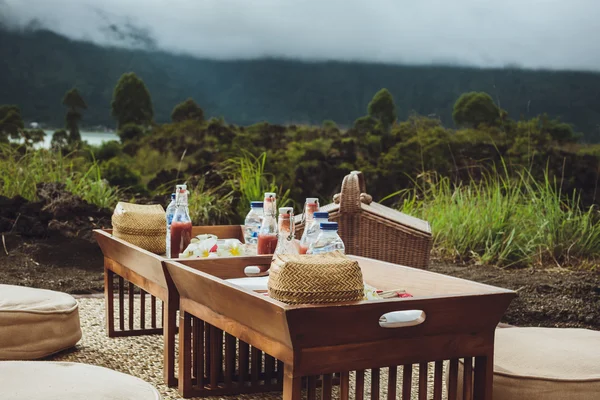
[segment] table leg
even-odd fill
[[[180,321],[179,344],[179,353],[178,390],[181,396],[186,398],[191,396],[192,387],[191,374],[192,353],[191,332],[192,328],[191,323],[191,315],[180,309]],[[167,369],[165,367],[165,381],[168,381]],[[166,360],[166,349],[165,351],[165,362]]]
[[[176,318],[179,300],[172,292],[174,291],[169,291],[168,299],[163,304],[163,309],[166,307],[167,311],[163,313],[163,328],[164,350],[164,381],[167,386],[177,386],[177,378],[175,375],[175,336],[177,333],[177,318]],[[180,346],[180,353],[182,351]]]
[[[114,275],[113,271],[106,267],[105,263],[104,270],[104,288],[105,302],[106,324],[107,335],[110,337],[114,337],[114,304],[113,281]]]
[[[474,389],[474,400],[492,400],[493,384],[493,370],[494,366],[493,355],[493,351],[486,356],[475,357]]]
[[[286,364],[284,367],[283,397],[283,400],[301,400],[301,389],[302,377],[294,376],[294,372],[291,366]]]

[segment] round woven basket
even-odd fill
[[[335,252],[321,255],[294,255],[284,254],[275,256],[271,265],[268,284],[270,297],[288,304],[312,304],[346,302],[363,300],[364,294],[364,286],[362,274],[358,262],[350,259],[340,252]]]
[[[130,243],[156,254],[164,254],[166,251],[166,215],[162,205],[142,205],[123,202],[119,202],[114,211],[112,217],[113,235]]]

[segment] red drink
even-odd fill
[[[308,246],[306,246],[300,245],[299,248],[299,254],[307,254],[308,248]]]
[[[261,255],[268,254],[273,254],[277,246],[278,239],[276,234],[258,234],[257,250],[257,254]]]
[[[183,252],[191,242],[192,232],[192,222],[179,222],[173,221],[171,225],[170,229],[171,251],[170,258],[178,258],[180,253],[184,253]]]

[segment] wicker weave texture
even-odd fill
[[[320,210],[330,212],[329,220],[339,224],[339,234],[345,244],[346,254],[355,255],[422,269],[428,267],[432,245],[432,236],[427,222],[409,216],[375,203],[371,204],[372,200],[371,196],[365,193],[365,184],[363,174],[357,171],[353,171],[344,178],[341,192],[334,197],[334,203],[323,206]],[[298,223],[295,230],[301,235],[304,228],[303,223]]]
[[[163,254],[166,250],[166,215],[162,205],[142,205],[123,202],[119,202],[112,215],[113,235],[139,247],[156,254]]]
[[[361,300],[364,295],[364,286],[362,273],[357,261],[351,260],[340,252],[335,252],[321,255],[275,255],[271,266],[268,284],[270,297],[288,304],[316,304],[355,301]]]

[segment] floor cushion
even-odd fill
[[[19,286],[5,285],[0,285],[0,360],[27,360],[41,358],[73,346],[82,338],[77,301],[69,294],[53,291]]]
[[[600,398],[600,332],[583,329],[559,328],[514,328],[497,329],[495,338],[494,381],[493,396],[494,400],[515,400],[519,399],[538,400],[586,400]],[[462,364],[459,364],[459,398],[462,398]]]
[[[0,390],[3,400],[101,400],[158,400],[162,397],[153,386],[136,377],[102,367],[79,363],[42,361],[0,361]]]

